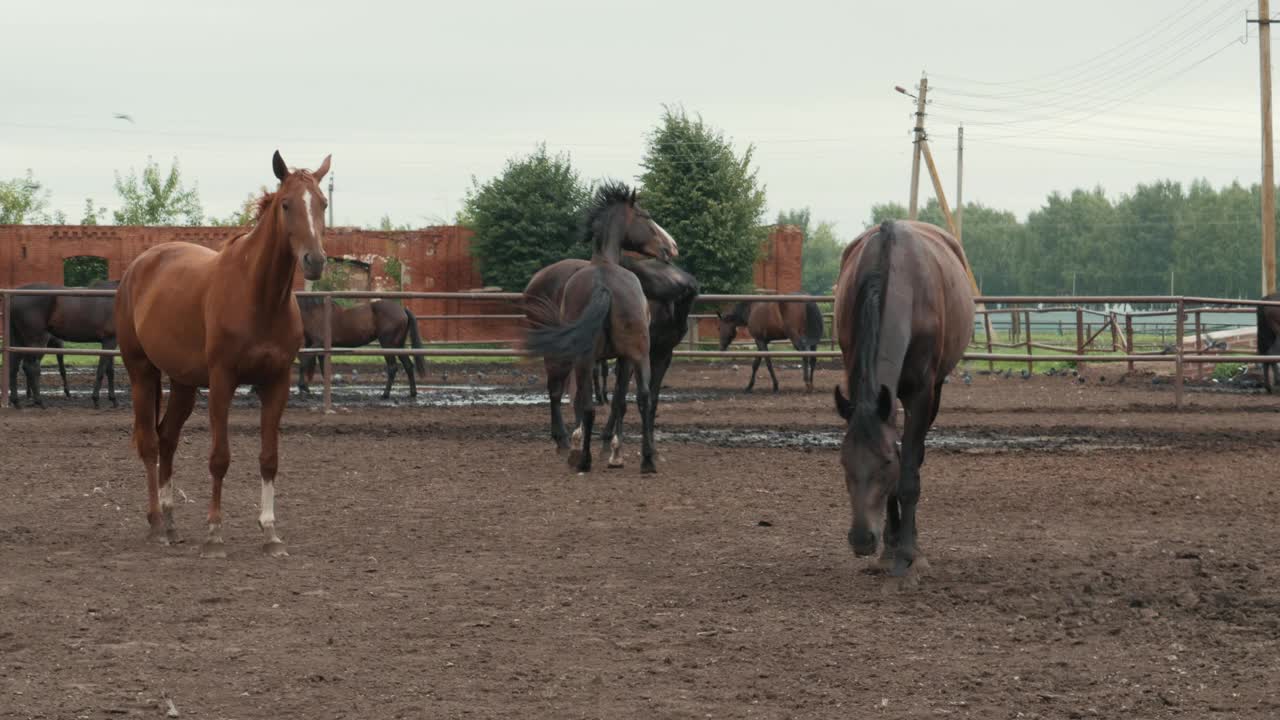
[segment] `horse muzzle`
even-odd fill
[[[319,255],[307,253],[301,258],[301,262],[304,278],[307,280],[317,280],[321,278],[326,264],[325,256],[321,254]]]

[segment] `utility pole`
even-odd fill
[[[329,194],[328,200],[329,204],[329,211],[328,226],[333,228],[334,216],[334,207],[333,203],[334,185],[334,173],[331,171],[329,175],[329,184],[328,188]]]
[[[922,144],[925,139],[924,123],[926,100],[928,84],[927,77],[922,74],[918,92],[913,144],[913,155],[909,207],[909,219],[914,220],[918,218],[918,190],[920,165],[922,150]],[[899,92],[910,95],[902,88],[896,87]]]
[[[963,197],[963,161],[964,139],[964,129],[962,124],[958,129],[957,164],[957,188],[956,199],[957,203],[955,215],[955,236],[958,241],[962,241]]]
[[[1270,39],[1270,25],[1269,0],[1258,0],[1258,19],[1249,21],[1259,25],[1261,111],[1262,141],[1262,181],[1261,194],[1262,250],[1262,291],[1264,295],[1274,293],[1276,286],[1276,259],[1275,194],[1273,151]]]

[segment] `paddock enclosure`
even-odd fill
[[[783,392],[743,396],[749,364],[676,362],[658,416],[659,475],[639,476],[636,424],[628,424],[627,468],[578,476],[567,469],[547,436],[540,364],[431,366],[416,403],[367,399],[355,386],[335,388],[336,413],[295,395],[284,418],[278,521],[293,556],[273,561],[259,550],[256,399],[238,395],[231,421],[233,460],[223,495],[228,560],[198,559],[207,491],[208,426],[201,399],[177,453],[178,525],[187,542],[167,549],[145,544],[145,485],[129,440],[129,410],[95,410],[49,393],[50,410],[0,411],[0,608],[0,718],[159,717],[172,702],[183,718],[508,717],[1110,717],[1267,718],[1280,714],[1280,595],[1277,400],[1256,392],[1223,392],[1189,382],[1182,411],[1174,411],[1171,385],[1115,364],[1055,377],[978,374],[949,381],[923,473],[921,548],[931,563],[915,582],[895,583],[852,556],[845,541],[849,511],[838,460],[840,424],[827,393],[803,394],[796,360],[780,368]],[[820,390],[839,381],[838,365],[824,360],[815,376]]]

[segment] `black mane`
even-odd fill
[[[865,438],[873,438],[879,430],[879,424],[887,419],[880,415],[889,409],[881,407],[878,382],[875,376],[876,360],[879,350],[882,319],[890,270],[891,249],[894,239],[894,221],[884,221],[876,236],[867,239],[868,245],[862,256],[862,262],[869,264],[873,262],[871,253],[874,248],[878,253],[873,263],[859,278],[855,296],[854,314],[857,324],[854,358],[848,385],[852,396],[853,412],[850,422],[853,430]],[[878,240],[873,249],[871,243]]]
[[[606,223],[613,210],[620,204],[634,204],[636,200],[636,191],[626,184],[619,181],[605,181],[597,190],[587,210],[585,228],[586,239],[592,243],[593,249],[600,249],[606,233]]]

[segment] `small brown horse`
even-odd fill
[[[651,258],[643,259],[622,255],[621,265],[636,276],[649,303],[650,333],[651,394],[655,415],[663,379],[671,361],[673,351],[687,331],[689,310],[699,291],[699,285],[692,275],[667,262]],[[539,308],[559,306],[568,277],[590,264],[585,260],[567,259],[546,267],[534,275],[524,291],[524,305],[531,310],[529,317],[533,321]],[[561,401],[573,366],[571,361],[549,357],[545,361],[551,418],[551,434],[559,449],[569,449],[569,437],[561,414]],[[618,377],[609,417],[601,437],[611,445],[610,468],[621,467],[620,436],[622,418],[625,414],[625,393],[627,381]],[[593,374],[593,385],[598,380],[602,384],[593,388],[597,404],[604,404],[603,387],[608,378],[607,360],[600,360]]]
[[[667,261],[678,254],[676,243],[636,201],[636,192],[621,183],[606,183],[597,191],[587,217],[587,226],[594,252],[588,265],[575,270],[565,282],[559,307],[543,302],[527,308],[534,326],[528,333],[527,347],[535,354],[572,364],[575,380],[575,414],[580,421],[572,436],[569,464],[580,472],[591,470],[591,438],[595,415],[592,393],[592,371],[598,359],[618,358],[618,378],[634,366],[637,370],[637,404],[642,420],[643,431],[641,472],[655,472],[653,437],[653,408],[650,396],[651,378],[648,304],[638,278],[621,266],[621,250],[626,249]]]
[[[873,555],[883,530],[885,548],[880,560],[895,575],[904,576],[918,557],[916,514],[926,435],[938,412],[944,379],[960,360],[973,333],[974,304],[963,251],[956,239],[933,225],[911,221],[887,221],[864,233],[845,249],[835,295],[837,324],[850,397],[848,401],[835,387],[836,407],[848,424],[841,453],[852,510],[852,526],[847,538],[857,556]],[[895,398],[903,404],[905,421],[900,444],[896,421]]]
[[[739,302],[722,315],[718,310],[720,350],[724,351],[735,338],[738,328],[745,325],[760,351],[767,351],[769,343],[775,340],[787,339],[797,351],[816,351],[824,331],[824,322],[818,305],[811,301],[773,302]],[[817,361],[816,357],[802,358],[802,371],[806,392],[813,391],[813,377]],[[743,392],[752,393],[761,359],[758,355],[753,361],[751,379]],[[769,357],[764,357],[765,363],[771,378],[774,392],[778,392],[779,384]]]
[[[394,302],[375,300],[347,307],[334,306],[331,318],[331,342],[333,347],[361,347],[377,340],[382,348],[404,348],[406,339],[410,340],[413,348],[420,349],[423,345],[416,317],[410,310]],[[324,299],[320,297],[299,297],[298,301],[304,325],[304,346],[308,348],[324,347]],[[410,389],[409,397],[417,397],[415,366],[419,377],[426,377],[426,365],[423,356],[415,356],[412,361],[408,356],[400,355],[398,361],[404,368]],[[312,378],[319,359],[316,355],[303,355],[300,362],[298,389],[303,394],[309,394],[308,383]],[[387,355],[385,359],[387,377],[382,399],[389,399],[397,368],[397,356]]]
[[[1256,332],[1257,342],[1257,350],[1259,355],[1280,355],[1280,307],[1274,306],[1257,306],[1257,320]],[[1261,363],[1264,387],[1268,394],[1273,393],[1273,383],[1272,376],[1277,374],[1276,363]],[[1280,293],[1273,293],[1260,298],[1265,301],[1280,301]]]
[[[319,279],[326,265],[323,243],[325,198],[319,183],[330,167],[328,156],[314,172],[288,168],[277,150],[273,157],[273,170],[281,185],[259,200],[255,225],[249,232],[230,239],[217,251],[186,242],[170,242],[152,247],[135,259],[122,277],[115,304],[119,345],[131,382],[134,419],[133,440],[147,475],[149,537],[165,545],[178,540],[173,518],[172,463],[183,425],[194,408],[198,388],[207,387],[212,445],[209,464],[212,489],[207,519],[208,529],[202,557],[225,557],[222,530],[221,490],[229,464],[228,413],[237,385],[253,384],[261,402],[261,504],[258,522],[264,534],[264,551],[271,555],[286,555],[285,546],[275,531],[274,482],[277,474],[279,426],[289,393],[291,365],[303,342],[303,322],[292,290],[299,264],[306,279]],[[170,378],[169,400],[161,419],[161,373]]]
[[[109,350],[116,347],[113,298],[104,296],[36,295],[17,295],[12,302],[11,335],[20,345],[62,347],[62,341],[96,343]],[[113,407],[117,406],[114,377],[114,359],[103,355],[98,361],[92,398],[94,406],[98,407],[101,387],[104,377],[108,380],[108,397]],[[39,358],[24,359],[24,369],[28,382],[28,394],[36,405],[43,407],[39,386]],[[117,288],[118,281],[96,280],[87,289],[106,290]],[[25,289],[65,289],[48,283],[32,283],[21,287]],[[61,355],[57,355],[62,375],[64,395],[70,396]],[[11,388],[16,388],[15,378],[18,362],[10,370]]]

